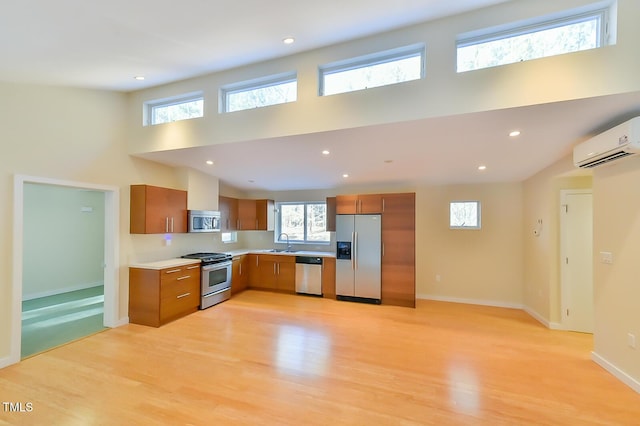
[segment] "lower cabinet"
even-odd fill
[[[162,269],[129,268],[129,319],[131,323],[157,327],[184,316],[197,311],[200,301],[200,262],[182,266]]]
[[[281,255],[264,255],[250,255],[249,263],[250,279],[249,286],[258,289],[287,292],[291,293],[295,292],[295,256]]]
[[[245,290],[248,286],[249,282],[249,255],[241,255],[233,257],[232,262],[232,275],[231,294],[233,295]]]
[[[332,257],[323,257],[322,272],[322,289],[323,297],[336,299],[336,258]]]

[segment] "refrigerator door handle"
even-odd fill
[[[354,232],[353,235],[353,248],[354,246],[352,258],[353,258],[353,269],[356,270],[358,269],[358,264],[357,260],[358,256],[358,232]]]
[[[355,239],[354,241],[355,236],[355,232],[352,231],[351,236],[351,254],[350,252],[351,258],[351,265],[353,271],[355,268]]]

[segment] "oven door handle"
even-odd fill
[[[225,268],[231,265],[231,262],[224,262],[220,263],[202,266],[202,271],[208,271],[212,270],[221,269]]]

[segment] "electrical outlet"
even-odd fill
[[[633,349],[636,349],[636,339],[634,334],[632,333],[628,333],[628,346]]]

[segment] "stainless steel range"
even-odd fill
[[[182,256],[182,258],[197,259],[201,259],[201,298],[200,309],[205,309],[230,298],[231,294],[232,260],[232,256],[224,253],[195,253]]]

